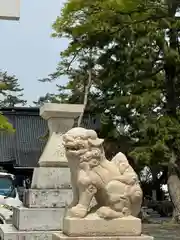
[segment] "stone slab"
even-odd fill
[[[132,216],[108,220],[103,219],[98,217],[97,214],[93,213],[89,215],[85,218],[81,219],[79,218],[65,217],[63,221],[63,233],[69,236],[73,236],[77,237],[84,236],[116,236],[140,236],[142,232],[142,227],[141,220]]]
[[[3,240],[52,240],[52,235],[56,233],[61,233],[57,231],[19,231],[11,224],[2,224],[4,225],[0,225],[0,239]]]
[[[52,240],[153,240],[154,238],[150,236],[145,235],[135,236],[96,236],[82,237],[84,236],[80,237],[70,237],[61,233],[57,233],[59,234],[53,234]]]
[[[65,209],[63,208],[39,208],[41,209],[33,208],[28,208],[22,207],[20,208],[14,208],[13,211],[12,223],[18,230],[25,231],[34,231],[38,230],[55,231],[60,231],[62,228],[62,222],[64,214]]]
[[[62,188],[66,189],[70,188],[71,184],[70,183],[70,169],[66,167],[56,168],[58,167],[39,167],[34,169],[32,181],[31,186],[31,188],[36,189],[62,189]]]
[[[83,107],[85,107],[81,104],[65,104],[49,103],[45,103],[40,109],[40,116],[45,119],[54,118],[75,118],[79,116],[83,110]]]
[[[70,204],[72,200],[72,190],[70,189],[26,189],[24,195],[24,206],[30,208],[61,208],[66,206]]]

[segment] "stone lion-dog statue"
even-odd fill
[[[118,218],[131,215],[136,217],[139,214],[142,202],[142,192],[137,175],[129,163],[125,155],[120,152],[110,161],[107,160],[104,153],[103,145],[103,139],[98,138],[97,133],[93,130],[89,130],[78,127],[77,128],[73,128],[63,135],[63,144],[65,148],[67,158],[71,173],[71,179],[73,195],[73,199],[72,203],[69,207],[69,213],[71,217],[84,218],[91,211],[89,207],[94,196],[97,203],[96,212],[100,218],[109,219]]]

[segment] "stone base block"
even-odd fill
[[[72,190],[70,189],[29,189],[25,191],[24,198],[24,205],[25,207],[34,208],[60,208],[64,207],[72,201]]]
[[[80,237],[72,237],[65,235],[61,233],[57,233],[59,234],[53,234],[52,240],[153,240],[154,238],[150,236],[145,235],[135,236],[102,236],[82,237],[84,236]]]
[[[9,224],[2,224],[4,225],[0,225],[0,239],[3,240],[52,240],[52,238],[53,234],[57,233],[57,234],[61,232],[55,231],[18,231],[13,225]]]
[[[89,214],[86,218],[82,219],[69,217],[65,217],[63,221],[63,233],[69,236],[73,236],[77,237],[84,236],[135,236],[140,236],[142,232],[142,229],[141,220],[137,218],[131,216],[109,220],[106,220],[98,217],[97,214],[93,213],[94,214]]]
[[[59,189],[66,188],[64,189],[70,188],[71,184],[70,183],[70,169],[67,167],[39,167],[34,169],[32,181],[31,186],[31,188],[36,189]]]
[[[62,229],[62,221],[64,214],[64,208],[39,208],[41,209],[33,208],[28,208],[22,207],[20,208],[14,208],[13,211],[12,223],[18,230],[27,231],[35,231],[42,230],[51,231],[58,230],[58,231]]]

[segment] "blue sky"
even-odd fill
[[[51,38],[52,28],[50,27],[60,13],[60,10],[63,4],[64,0],[21,0],[21,16],[19,22],[13,21],[6,21],[0,20],[1,39],[0,40],[0,69],[16,76],[19,80],[20,85],[24,88],[24,97],[28,100],[28,104],[32,104],[32,100],[37,100],[39,96],[44,96],[47,92],[54,93],[56,90],[55,83],[41,83],[36,80],[45,77],[56,69],[57,64],[60,59],[59,52],[67,47],[67,41],[64,39],[55,39]],[[67,81],[67,77],[63,77],[57,81],[60,85]]]

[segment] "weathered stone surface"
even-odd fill
[[[139,236],[97,236],[81,237],[70,237],[65,235],[61,233],[57,233],[59,234],[53,234],[52,240],[153,240],[154,238],[150,236],[143,235]]]
[[[40,209],[34,208],[14,208],[12,222],[15,227],[19,230],[22,231],[49,231],[60,231],[62,228],[62,220],[64,213],[64,208],[38,208]]]
[[[103,146],[103,139],[98,138],[97,133],[93,130],[78,127],[76,127],[69,130],[63,137],[64,146],[66,150],[66,154],[71,174],[71,181],[73,193],[73,203],[67,214],[72,217],[83,218],[89,214],[90,204],[94,196],[98,202],[99,208],[95,211],[101,218],[108,219],[114,219],[129,216],[131,215],[137,217],[140,211],[142,202],[142,190],[139,181],[138,176],[130,165],[125,155],[120,152],[114,156],[112,160],[108,161],[105,156]]]
[[[103,219],[98,217],[97,214],[89,214],[86,218],[82,218],[82,219],[79,218],[65,217],[63,221],[63,233],[69,236],[74,236],[78,237],[83,236],[140,236],[142,232],[141,220],[137,218],[130,216],[116,219],[108,220]]]
[[[52,240],[52,235],[56,233],[61,233],[57,231],[19,231],[11,224],[2,224],[4,225],[0,225],[0,239],[5,240]]]
[[[59,189],[66,188],[64,189],[70,188],[71,184],[70,183],[70,172],[69,168],[65,167],[66,168],[48,167],[39,167],[34,169],[32,181],[31,186],[31,188],[36,189]]]
[[[66,206],[70,204],[72,200],[72,190],[70,189],[27,189],[24,194],[24,205],[25,207],[34,208],[61,208]]]
[[[38,165],[41,167],[60,167],[67,166],[67,160],[65,155],[65,151],[64,147],[62,143],[62,133],[57,132],[53,132],[50,137],[39,160]],[[71,122],[67,125],[70,125],[70,127],[66,126],[66,127],[71,128],[74,122],[74,120],[69,120],[65,119],[66,125],[69,121]],[[61,124],[61,128],[62,126],[62,119],[58,119]]]

